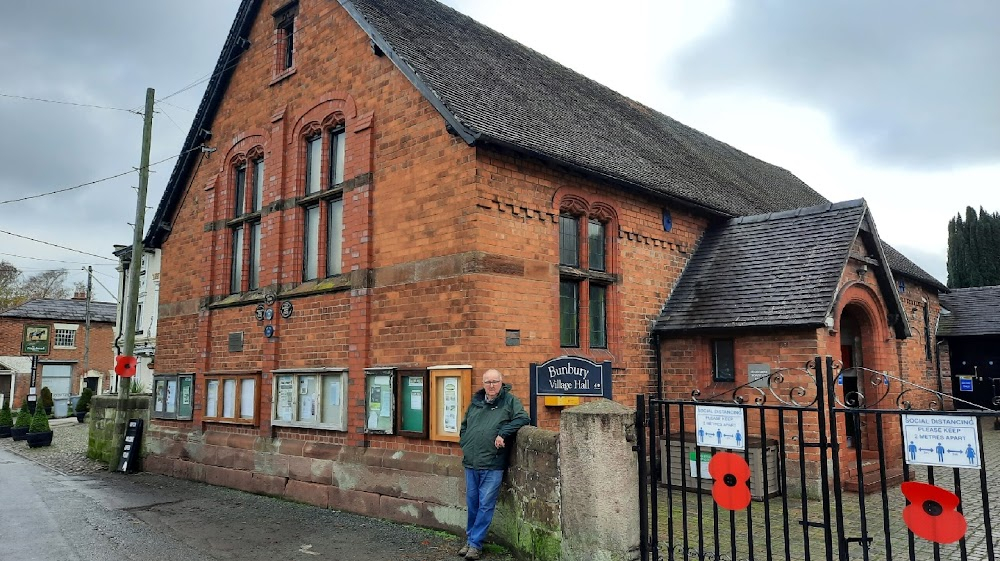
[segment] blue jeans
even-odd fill
[[[495,508],[503,475],[503,470],[480,470],[465,468],[466,494],[468,515],[466,528],[467,536],[467,544],[471,547],[481,550],[489,527],[492,521]]]

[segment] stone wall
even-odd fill
[[[114,467],[118,450],[115,441],[115,434],[124,434],[124,425],[129,419],[138,418],[143,419],[145,428],[142,443],[143,454],[147,449],[150,413],[152,401],[150,395],[138,395],[129,397],[126,404],[126,412],[120,420],[116,419],[118,400],[118,396],[111,395],[103,396],[94,395],[92,399],[88,419],[89,431],[87,456],[92,459],[98,460]],[[116,423],[118,427],[116,432]]]
[[[493,525],[491,529],[495,538],[523,558],[541,561],[554,561],[559,559],[561,543],[560,475],[559,466],[558,433],[529,426],[521,429],[518,433],[513,454],[498,503]]]

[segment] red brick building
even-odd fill
[[[114,303],[90,302],[89,336],[86,318],[87,302],[83,299],[35,299],[0,314],[0,392],[9,398],[13,394],[12,407],[18,407],[29,392],[32,355],[23,352],[22,343],[27,332],[29,337],[40,327],[48,341],[48,352],[39,355],[35,386],[39,395],[42,387],[48,386],[54,397],[54,414],[65,417],[69,396],[81,394],[83,387],[89,387],[96,393],[108,387],[109,373],[113,367],[112,345],[116,308]]]
[[[941,284],[880,241],[863,202],[833,205],[793,175],[636,103],[432,0],[244,0],[144,244],[162,250],[155,415],[149,434],[148,469],[426,525],[454,528],[464,525],[456,428],[466,401],[486,368],[499,368],[527,404],[529,365],[567,354],[613,364],[613,399],[631,405],[636,395],[665,388],[682,393],[711,381],[713,340],[729,337],[731,383],[740,383],[750,361],[800,365],[817,353],[837,356],[854,345],[841,342],[848,326],[862,344],[865,365],[923,377],[936,375],[909,326],[909,302],[924,301],[934,322]],[[838,259],[823,262],[826,308],[801,315],[675,328],[665,316],[709,237],[740,218],[809,208],[807,214],[842,223]],[[541,406],[539,425],[557,427],[559,408]],[[793,257],[811,268],[809,247]],[[762,229],[782,220],[755,220]],[[873,272],[858,278],[862,264]],[[716,263],[702,269],[711,278]]]

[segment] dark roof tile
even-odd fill
[[[55,321],[82,322],[86,321],[86,301],[71,299],[35,299],[1,313],[0,317],[32,319]],[[91,322],[115,323],[116,318],[116,303],[91,301]]]
[[[951,313],[942,315],[938,330],[938,337],[982,336],[987,335],[1000,335],[1000,286],[953,289],[950,293],[941,295],[941,303]]]

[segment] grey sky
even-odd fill
[[[700,95],[720,88],[757,90],[793,103],[809,104],[830,115],[839,138],[866,159],[885,165],[930,169],[995,162],[1000,158],[1000,74],[996,70],[1000,47],[1000,3],[993,0],[969,0],[958,3],[904,0],[852,0],[837,2],[733,2],[731,12],[721,25],[688,46],[674,63],[675,88]]]
[[[953,11],[953,4],[903,1],[830,3],[789,0],[765,2],[718,0],[619,0],[612,10],[581,10],[579,0],[446,0],[447,4],[617,90],[754,155],[787,168],[832,200],[868,198],[883,237],[943,281],[946,219],[969,204],[1000,211],[1000,199],[957,190],[958,185],[996,185],[1000,176],[1000,94],[994,58],[1000,51],[998,2],[969,0]],[[160,99],[205,77],[212,71],[240,1],[236,0],[34,0],[8,3],[1,21],[0,93],[122,108],[141,108],[146,87],[154,87]],[[138,165],[142,118],[127,112],[0,98],[0,229],[108,257],[103,260],[0,234],[0,259],[11,261],[28,273],[61,266],[72,271],[71,281],[83,280],[82,266],[95,264],[99,281],[114,290],[113,244],[131,242],[137,174],[47,197],[4,205],[3,201],[59,189],[130,170]],[[153,131],[152,162],[177,155],[206,83],[201,83],[157,106]],[[830,122],[837,142],[813,144],[782,132],[798,121],[805,105]],[[147,206],[156,208],[173,165],[173,160],[153,167]],[[837,151],[859,154],[865,165],[846,161]],[[955,198],[941,203],[941,185]]]

